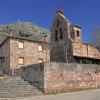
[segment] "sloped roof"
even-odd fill
[[[47,30],[43,28],[39,27],[36,25],[32,23],[28,22],[16,22],[16,23],[5,25],[0,25],[0,34],[6,35],[5,34],[7,35],[8,33],[8,36],[11,31],[13,37],[15,37],[25,39],[32,40],[41,41],[45,35],[50,35],[50,32]]]
[[[82,43],[81,46],[77,43],[73,43],[73,56],[77,57],[81,57],[95,59],[100,59],[100,52],[96,47],[91,44],[87,43]],[[79,47],[78,48],[78,46],[79,46]]]

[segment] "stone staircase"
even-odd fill
[[[32,96],[37,95],[41,95],[44,93],[41,92],[35,87],[26,81],[25,81],[19,77],[9,77],[1,79],[0,80],[0,98],[8,98],[19,97]]]

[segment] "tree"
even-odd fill
[[[93,39],[93,43],[100,51],[100,27],[96,28],[95,28],[93,32],[93,36],[92,41]]]

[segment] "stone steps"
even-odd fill
[[[36,94],[28,93],[24,94],[26,93],[22,94],[17,93],[19,94],[10,94],[6,93],[8,94],[3,93],[5,94],[0,94],[0,98],[8,98],[21,97],[25,97],[30,96],[34,96]]]
[[[7,77],[9,78],[0,79],[0,98],[7,98],[18,97],[22,97],[25,96],[23,97],[28,96],[40,95],[44,94],[41,92],[35,87],[26,81],[25,81],[19,77]]]
[[[14,82],[14,83],[7,82],[7,83],[0,83],[0,85],[5,86],[8,84],[10,85],[8,86],[12,85],[10,86],[15,86],[15,84],[18,85],[31,85],[28,83],[18,83]]]

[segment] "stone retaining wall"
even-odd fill
[[[48,63],[33,65],[29,65],[31,66],[25,67],[24,66],[23,71],[21,75],[24,79],[30,81],[34,84],[35,84],[36,87],[40,88],[43,92],[47,93],[51,93],[62,92],[73,90],[86,89],[98,88],[100,85],[100,75],[99,70],[100,72],[99,68],[100,66],[96,65],[83,64],[79,65],[81,64],[73,64],[53,62],[49,63]]]
[[[100,66],[94,65],[88,65],[72,64],[62,63],[58,63],[54,62],[56,63],[46,63],[45,66],[44,77],[45,75],[44,79],[45,83],[44,81],[44,87],[45,93],[60,92],[68,91],[71,90],[86,89],[94,88],[98,88],[99,84],[98,79],[99,81],[99,78],[97,72],[99,71],[98,68]]]

